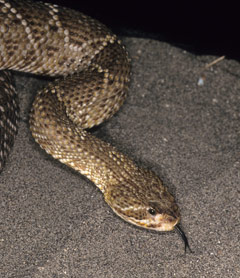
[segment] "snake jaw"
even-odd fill
[[[145,228],[152,229],[158,231],[169,231],[173,230],[178,223],[179,223],[180,219],[179,217],[176,218],[172,216],[165,214],[158,214],[154,217],[153,222],[154,223],[149,223],[149,225]]]
[[[179,222],[180,221],[180,217],[176,217],[178,218],[165,214],[156,214],[155,216],[140,220],[141,221],[136,221],[135,219],[136,225],[143,227],[147,229],[158,231],[172,231]]]
[[[170,231],[174,230],[175,226],[180,222],[180,217],[175,218],[175,217],[165,214],[158,214],[153,217],[152,216],[142,219],[136,219],[135,217],[131,217],[124,215],[126,214],[119,213],[119,210],[117,210],[112,207],[113,211],[121,218],[126,221],[139,227],[151,230],[160,231]]]

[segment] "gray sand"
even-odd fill
[[[187,235],[194,253],[184,255],[184,244],[176,232],[157,233],[138,228],[125,222],[115,215],[104,201],[101,192],[87,179],[48,156],[32,139],[27,122],[30,105],[33,96],[42,85],[38,79],[25,75],[16,75],[16,81],[21,100],[21,120],[19,132],[12,152],[4,170],[0,177],[0,277],[9,278],[92,277],[96,278],[129,277],[202,277],[240,277],[240,185],[239,176],[240,164],[239,155],[240,147],[239,108],[240,68],[238,62],[231,60],[225,60],[206,71],[204,86],[198,86],[197,82],[202,68],[217,57],[196,56],[167,44],[153,40],[130,38],[124,40],[132,59],[132,81],[129,95],[123,107],[113,118],[94,131],[96,135],[116,146],[119,150],[133,158],[138,164],[153,170],[159,175],[176,198],[181,209],[182,219],[182,226]]]

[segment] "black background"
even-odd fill
[[[240,26],[239,22],[240,14],[240,10],[237,5],[230,1],[209,2],[199,1],[186,2],[184,1],[127,1],[116,0],[111,2],[103,1],[79,1],[57,0],[47,0],[50,2],[69,7],[78,10],[99,20],[104,23],[114,31],[118,35],[142,37],[155,39],[168,42],[177,46],[198,54],[204,54],[225,55],[229,58],[240,59],[239,42],[240,38],[239,33]]]

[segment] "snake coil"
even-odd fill
[[[10,1],[0,0],[0,69],[4,71],[0,72],[0,167],[1,169],[11,148],[17,131],[17,123],[19,116],[18,99],[8,70],[16,70],[41,75],[56,77],[57,78],[38,93],[33,103],[30,115],[30,128],[33,136],[38,144],[49,154],[89,178],[102,191],[105,200],[117,215],[129,222],[142,227],[159,231],[168,231],[177,228],[185,243],[185,248],[189,247],[187,239],[178,224],[180,220],[179,210],[174,199],[158,177],[153,172],[138,167],[131,159],[119,152],[113,147],[90,134],[86,129],[99,124],[113,115],[120,107],[124,101],[129,84],[130,70],[130,61],[124,46],[111,31],[98,21],[73,10],[46,3],[27,0]]]

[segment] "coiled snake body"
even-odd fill
[[[127,221],[139,226],[160,231],[168,231],[177,227],[185,242],[185,248],[189,246],[187,240],[178,224],[180,220],[179,210],[173,198],[161,181],[153,172],[137,167],[134,162],[110,145],[89,134],[85,129],[101,123],[112,116],[119,108],[123,102],[128,88],[130,69],[130,62],[125,49],[115,36],[102,24],[78,12],[47,3],[18,0],[12,1],[0,0],[0,69],[5,70],[9,69],[56,77],[48,86],[38,93],[33,103],[30,116],[30,128],[33,136],[39,145],[55,158],[75,169],[95,183],[104,194],[104,199],[117,214]],[[13,144],[13,139],[17,131],[18,109],[18,103],[15,91],[12,85],[10,73],[2,70],[0,77],[0,144],[0,167],[1,169]]]

